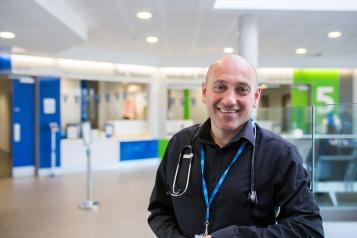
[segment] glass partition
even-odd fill
[[[283,108],[262,108],[258,109],[257,113],[256,120],[262,127],[272,131],[280,135],[287,140],[296,145],[304,161],[305,168],[309,171],[311,175],[313,174],[312,157],[312,107],[293,107]]]
[[[357,206],[357,104],[336,104],[334,105],[282,108],[259,108],[257,111],[256,120],[261,126],[274,132],[296,145],[303,159],[304,166],[310,174],[312,183],[311,188],[315,194],[320,206],[332,206],[336,207]]]
[[[314,145],[315,149],[314,153],[315,171],[314,175],[315,187],[314,191],[319,195],[322,205],[345,206],[353,206],[357,205],[357,187],[356,182],[357,176],[357,128],[356,124],[357,104],[337,104],[339,105],[316,106],[314,111],[315,115]]]

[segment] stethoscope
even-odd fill
[[[174,197],[179,197],[185,194],[189,185],[192,162],[194,156],[192,148],[192,145],[200,130],[201,124],[196,130],[192,137],[191,136],[190,144],[184,147],[180,153],[175,172],[175,174],[172,186],[172,192],[168,190],[168,194]],[[256,132],[256,126],[254,121],[252,121],[253,129],[254,140],[251,161],[251,173],[250,171],[251,178],[250,191],[248,195],[248,201],[255,205],[258,202],[256,189],[255,184],[255,154]],[[177,177],[180,171],[180,168],[183,162],[183,161],[187,161],[189,165],[188,167],[186,181],[184,190],[178,189],[176,190]]]

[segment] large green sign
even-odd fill
[[[311,121],[311,110],[308,106],[312,105],[316,106],[316,123],[321,124],[322,122],[328,115],[335,114],[336,110],[334,104],[339,103],[340,94],[340,71],[333,69],[294,69],[293,85],[291,92],[291,104],[294,109],[292,115],[293,127],[302,129],[304,131],[308,130],[309,124]]]

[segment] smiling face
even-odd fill
[[[242,57],[230,55],[225,57],[211,65],[208,71],[206,81],[202,85],[202,100],[206,105],[209,116],[211,120],[211,128],[214,135],[230,135],[235,134],[240,130],[241,126],[251,118],[253,109],[257,107],[260,98],[261,90],[257,85],[257,81],[256,74],[252,66],[244,59]]]

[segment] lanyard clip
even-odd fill
[[[204,235],[207,236],[208,235],[208,231],[209,221],[205,221],[205,230]]]

